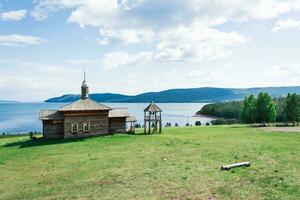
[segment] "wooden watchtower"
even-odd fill
[[[162,111],[153,101],[150,105],[145,108],[144,113],[144,132],[145,134],[155,133],[159,132],[160,134],[162,130],[162,124],[161,113]]]

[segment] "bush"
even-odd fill
[[[175,123],[175,127],[178,127],[179,126],[178,123]]]
[[[239,120],[234,118],[228,119],[219,118],[210,122],[212,123],[210,124],[215,125],[225,125],[238,124],[240,121]]]
[[[219,119],[213,120],[211,121],[212,125],[225,125],[226,124],[226,120],[222,118],[217,118]]]
[[[141,125],[138,123],[137,123],[133,126],[136,128],[141,128]]]
[[[171,123],[169,122],[167,122],[165,126],[166,127],[171,127]]]
[[[226,119],[226,124],[230,125],[233,124],[237,124],[241,122],[237,119],[233,118],[231,119]]]
[[[188,124],[187,122],[185,126],[190,126],[189,122]]]
[[[202,125],[201,121],[196,121],[195,124],[195,126],[201,126]]]
[[[210,123],[208,122],[206,122],[206,126],[210,126]]]

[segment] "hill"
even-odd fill
[[[104,93],[100,94],[90,94],[90,98],[96,101],[101,102],[121,101],[123,101],[129,98],[131,98],[131,96],[124,95],[120,94]],[[51,98],[45,101],[46,102],[72,102],[78,100],[80,97],[80,95],[76,94],[68,94],[58,97]]]
[[[266,130],[236,126],[232,127],[224,126],[219,127],[194,127],[164,128],[162,134],[148,135],[115,135],[73,140],[45,140],[29,141],[28,136],[0,137],[0,199],[132,199],[272,199],[299,199],[300,193],[300,165],[299,161],[300,153],[300,142],[298,133],[277,132],[267,132]],[[220,171],[220,165],[250,160],[252,164],[250,168],[237,168],[230,171]]]
[[[274,87],[252,88],[241,89],[237,88],[217,88],[209,87],[197,88],[175,89],[166,90],[158,92],[150,92],[136,95],[132,96],[127,95],[106,93],[95,94],[91,94],[90,97],[96,101],[101,102],[129,102],[133,103],[142,102],[140,103],[153,101],[163,103],[177,103],[200,102],[214,102],[234,100],[241,100],[246,96],[252,94],[257,94],[260,92],[267,92],[274,98],[286,96],[290,92],[295,92],[300,94],[300,86],[296,86],[294,87]],[[71,102],[76,100],[81,97],[78,95],[74,95],[70,94],[68,95],[64,95],[60,97],[55,97],[47,100],[44,102]]]

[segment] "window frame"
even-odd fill
[[[71,132],[74,133],[78,133],[79,131],[79,127],[78,123],[71,123]],[[76,126],[76,130],[74,130],[74,126]]]
[[[84,133],[90,133],[90,122],[84,122],[83,125],[82,129]],[[87,127],[87,129],[84,128]]]

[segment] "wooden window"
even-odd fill
[[[90,123],[89,122],[87,123],[83,123],[83,132],[86,132],[84,133],[90,132]]]
[[[77,133],[78,131],[78,123],[72,123],[71,126],[71,132],[73,133]]]

